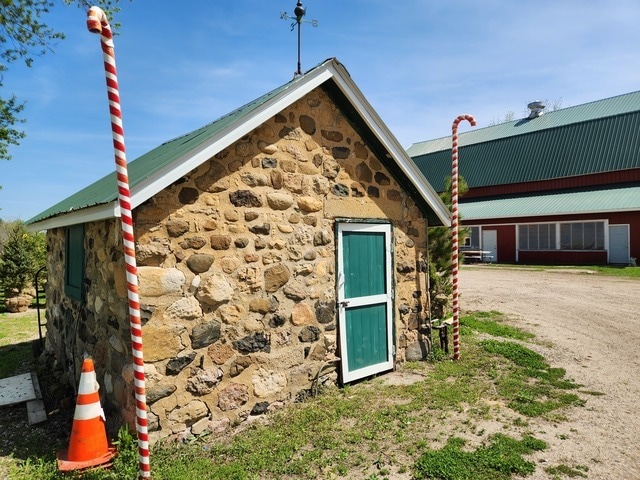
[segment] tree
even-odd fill
[[[8,70],[10,64],[22,60],[28,68],[32,65],[35,57],[43,55],[48,52],[52,52],[57,41],[64,39],[64,33],[56,31],[47,25],[45,17],[56,4],[55,0],[0,0],[0,89],[3,85],[4,77]],[[21,140],[25,137],[25,133],[19,129],[19,124],[24,123],[25,119],[20,117],[25,105],[13,93],[8,96],[0,96],[0,159],[10,160],[11,156],[9,152],[10,146],[19,144]],[[101,7],[107,12],[113,14],[119,11],[119,0],[96,0],[95,4]],[[64,0],[65,4],[70,5],[74,4],[79,7],[88,9],[92,4],[85,0]]]
[[[450,227],[430,227],[429,232],[428,244],[429,258],[429,289],[431,302],[431,317],[443,319],[447,310],[452,289],[451,277],[452,273],[452,240]],[[445,183],[445,189],[440,195],[441,201],[452,210],[452,180],[449,176]],[[458,182],[458,193],[459,197],[463,196],[468,190],[467,182],[459,175]],[[469,228],[459,228],[458,238],[459,244],[463,244],[465,239],[469,234]]]
[[[12,226],[7,232],[7,236],[2,245],[2,252],[0,256],[0,286],[3,290],[6,298],[21,293],[30,286],[37,270],[44,265],[46,257],[46,242],[44,233],[28,233],[24,222],[12,222]]]

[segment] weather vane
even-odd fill
[[[296,20],[291,24],[291,31],[293,31],[297,24],[298,54],[297,70],[294,74],[294,78],[298,76],[302,75],[301,66],[301,25],[303,22],[310,23],[314,27],[318,26],[317,20],[302,20],[306,13],[306,9],[303,6],[300,0],[298,0],[295,8],[293,17],[285,12],[281,12],[280,19],[292,19]]]

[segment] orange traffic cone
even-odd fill
[[[100,403],[100,399],[98,391],[99,387],[94,369],[93,361],[89,358],[84,360],[80,379],[75,411],[69,446],[67,451],[58,452],[58,471],[69,471],[105,465],[110,462],[115,455],[115,448],[110,447],[107,441],[104,413]]]

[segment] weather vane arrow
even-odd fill
[[[297,37],[298,54],[297,69],[294,74],[294,78],[298,76],[302,75],[301,66],[301,23],[310,23],[314,27],[318,26],[318,20],[304,20],[303,18],[306,13],[306,8],[302,4],[300,0],[298,0],[294,12],[294,16],[291,16],[285,12],[281,12],[280,17],[282,19],[292,19],[296,20],[291,25],[291,31],[293,31],[297,25],[298,32]]]

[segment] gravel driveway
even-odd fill
[[[583,386],[580,391],[600,392],[605,395],[582,394],[587,403],[585,407],[569,410],[567,421],[555,423],[541,420],[532,424],[533,434],[549,443],[549,448],[533,457],[540,465],[535,478],[549,478],[543,471],[545,462],[550,465],[587,466],[589,479],[640,480],[640,281],[603,276],[576,271],[542,271],[476,266],[465,267],[460,272],[460,304],[462,311],[481,310],[496,310],[513,317],[514,324],[534,333],[541,344],[537,349],[555,366],[565,368],[568,376]]]

